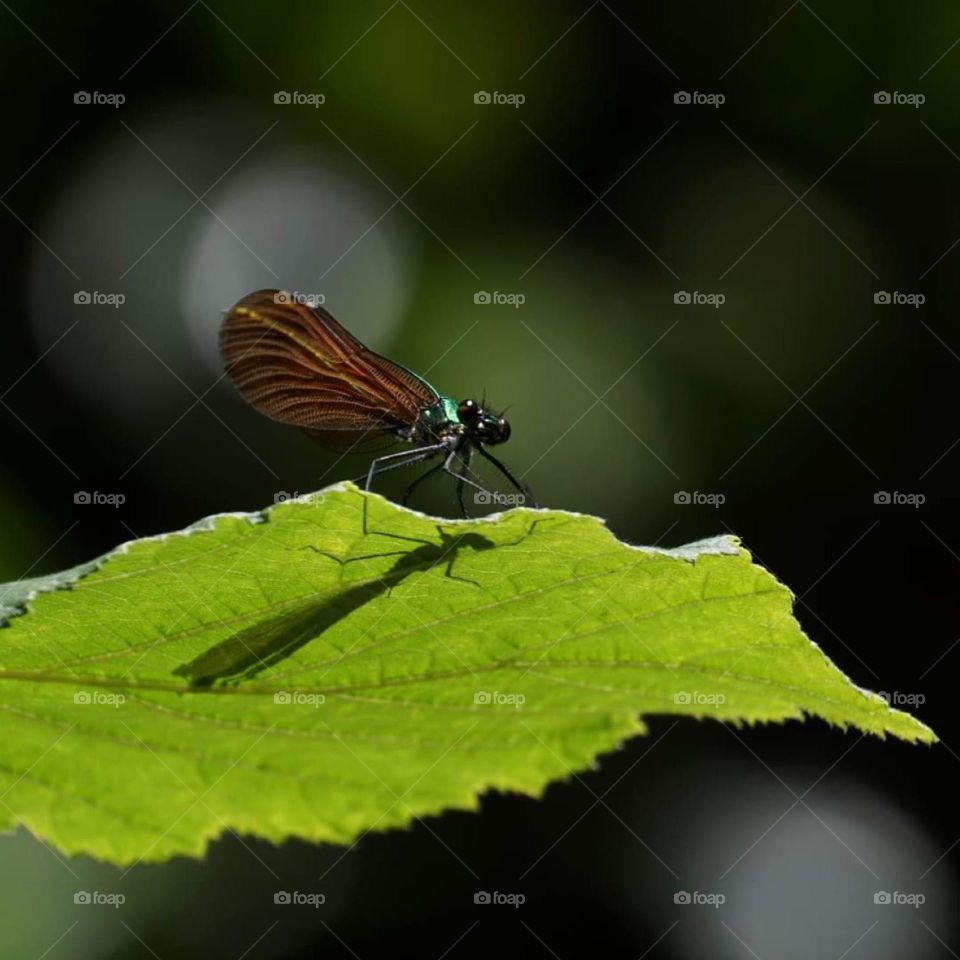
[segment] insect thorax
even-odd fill
[[[457,403],[449,397],[441,397],[436,403],[423,409],[414,429],[415,437],[421,439],[441,438],[448,435],[462,432],[463,427],[459,420]]]

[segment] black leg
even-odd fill
[[[443,468],[443,464],[439,463],[414,480],[406,489],[401,499],[401,504],[405,506],[415,489],[430,476]]]
[[[539,508],[539,505],[531,490],[526,486],[518,481],[511,473],[506,466],[482,447],[478,445],[477,449],[482,456],[494,464],[513,486],[528,500],[534,508]]]
[[[457,497],[461,512],[462,517],[466,519],[470,516],[464,501],[464,485],[465,475],[469,469],[469,463],[472,451],[470,446],[467,446],[465,451],[462,455],[462,467],[459,472],[456,489]]]
[[[445,459],[443,463],[443,470],[458,480],[458,482],[465,484],[489,495],[491,493],[486,488],[470,479],[466,475],[466,470],[459,473],[451,469],[451,465],[458,452],[455,448]]]

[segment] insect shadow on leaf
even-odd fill
[[[465,548],[479,553],[497,546],[494,542],[477,532],[449,533],[438,523],[439,542],[392,533],[382,533],[378,535],[421,545],[413,549],[376,553],[343,559],[309,545],[298,549],[309,550],[342,565],[394,556],[398,557],[390,569],[373,579],[353,586],[323,602],[308,601],[276,617],[254,624],[226,638],[173,671],[174,675],[185,678],[193,688],[209,688],[220,681],[235,682],[252,679],[264,670],[279,663],[336,624],[381,595],[389,595],[393,588],[415,573],[428,571],[441,564],[445,564],[444,577],[481,588],[477,581],[453,574],[454,562]],[[530,528],[513,545],[527,538],[539,521],[534,520]],[[365,500],[363,529],[367,533],[366,504]]]

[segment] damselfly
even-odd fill
[[[483,492],[486,502],[498,502],[471,474],[470,463],[474,452],[493,464],[521,496],[521,501],[538,506],[532,494],[487,447],[505,443],[512,433],[507,419],[475,400],[453,401],[407,368],[371,351],[345,329],[320,305],[291,292],[268,289],[249,294],[227,312],[220,333],[220,344],[228,374],[244,398],[260,412],[277,421],[301,427],[312,439],[349,451],[368,450],[399,442],[413,447],[373,459],[365,476],[365,489],[370,489],[376,475],[435,459],[440,461],[410,484],[403,497],[403,503],[426,478],[440,471],[454,476],[461,514],[468,515],[464,497],[465,486]]]

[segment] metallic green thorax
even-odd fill
[[[440,397],[436,403],[421,412],[421,422],[433,429],[444,426],[449,423],[459,423],[458,406],[457,402],[448,397]]]

